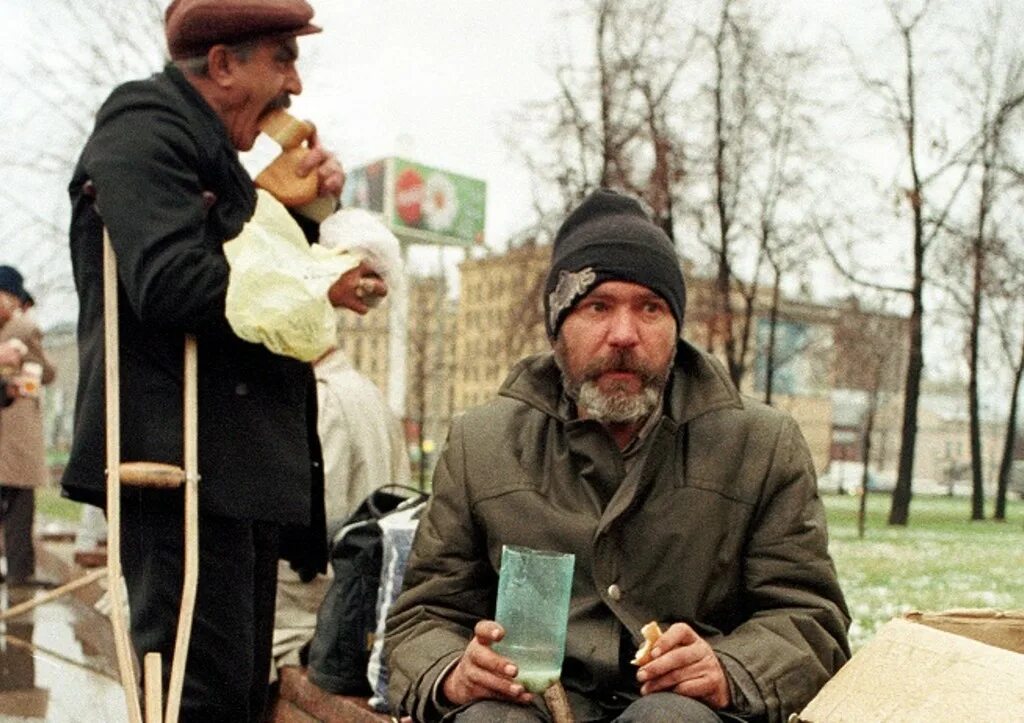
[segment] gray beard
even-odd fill
[[[578,407],[585,410],[589,418],[604,423],[618,424],[639,422],[648,417],[659,406],[674,360],[674,352],[666,369],[659,374],[648,370],[636,370],[641,374],[643,385],[640,391],[634,393],[624,389],[615,388],[607,392],[601,390],[596,381],[599,371],[599,365],[584,370],[580,379],[571,378],[567,371],[562,340],[559,336],[554,345],[554,356],[561,373],[564,388],[568,396],[575,401]],[[614,368],[623,364],[613,364]]]
[[[609,393],[603,392],[594,380],[587,380],[576,390],[567,385],[566,389],[579,406],[586,410],[589,417],[603,423],[634,423],[647,418],[657,407],[661,399],[662,388],[655,388],[647,383],[638,393],[630,393],[624,390],[616,390]]]

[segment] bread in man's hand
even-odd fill
[[[637,666],[643,666],[652,661],[652,650],[662,634],[661,630],[656,621],[651,621],[643,626],[641,630],[644,640],[631,663]]]
[[[314,125],[298,119],[282,109],[277,109],[260,120],[260,130],[278,143],[283,149],[281,154],[256,176],[256,186],[265,189],[286,206],[291,207],[301,206],[316,200],[318,193],[318,178],[315,170],[304,177],[298,177],[297,166],[310,150],[303,144],[314,132]]]
[[[314,132],[314,127],[310,123],[300,120],[283,110],[276,110],[264,117],[260,123],[260,130],[280,145],[283,149],[288,150],[298,147]]]
[[[300,146],[283,152],[256,176],[255,183],[257,187],[265,189],[287,207],[295,207],[304,205],[316,199],[318,195],[318,176],[315,169],[302,178],[297,175],[297,166],[310,149]]]

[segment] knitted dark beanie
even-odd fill
[[[545,326],[550,339],[555,338],[562,323],[578,302],[597,286],[611,280],[632,282],[649,288],[666,301],[677,323],[677,329],[681,330],[685,305],[685,288],[679,260],[667,234],[652,222],[637,200],[607,189],[599,189],[585,198],[563,223],[556,235],[553,246],[551,267],[545,284],[544,295]]]

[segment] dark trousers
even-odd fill
[[[34,501],[35,489],[9,486],[0,486],[0,520],[2,520],[4,540],[4,552],[7,564],[7,581],[13,585],[35,576],[35,556],[33,542],[33,527],[35,506]]]
[[[275,523],[231,519],[212,515],[200,515],[198,589],[182,698],[180,721],[261,721],[266,703],[270,667],[280,527]],[[132,642],[140,662],[148,651],[162,653],[165,702],[175,640],[183,578],[183,513],[140,495],[125,499],[122,509],[122,559],[129,596]]]
[[[587,721],[596,720],[613,723],[718,723],[741,720],[724,714],[719,714],[698,701],[671,693],[661,692],[642,697],[634,701],[618,713],[611,713],[596,719],[588,716]],[[527,706],[495,701],[483,701],[469,706],[454,716],[455,723],[544,723],[551,718],[537,706]]]

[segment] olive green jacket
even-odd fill
[[[422,721],[438,717],[431,699],[438,676],[463,652],[477,620],[493,618],[501,550],[504,543],[575,553],[576,561],[562,681],[586,720],[585,700],[617,691],[636,696],[635,669],[620,662],[620,632],[624,625],[638,643],[640,626],[649,621],[689,623],[709,642],[725,665],[756,686],[754,701],[770,721],[781,721],[804,706],[848,658],[848,613],[827,548],[826,523],[808,448],[795,422],[786,414],[740,396],[717,361],[681,341],[662,419],[650,433],[645,461],[636,474],[625,475],[622,455],[601,424],[569,417],[558,371],[549,353],[527,358],[512,370],[495,401],[456,418],[435,475],[433,496],[420,524],[406,571],[404,590],[389,614],[386,647],[391,672],[389,696],[394,706]],[[593,490],[610,483],[617,489],[606,507]]]

